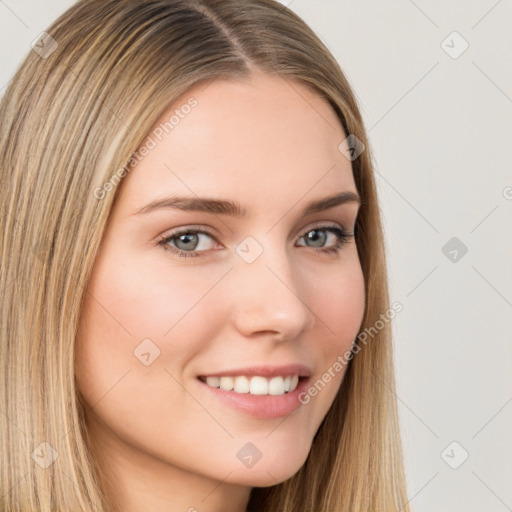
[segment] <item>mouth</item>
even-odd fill
[[[243,414],[262,420],[268,420],[283,417],[291,414],[303,405],[299,397],[305,393],[311,376],[300,376],[296,374],[290,375],[275,375],[267,377],[260,375],[200,376],[196,379],[204,393],[207,400],[212,399],[219,403],[235,409]]]

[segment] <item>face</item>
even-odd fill
[[[338,392],[345,370],[332,371],[337,358],[349,350],[362,322],[365,301],[363,276],[354,238],[343,236],[353,234],[359,204],[353,200],[306,213],[309,203],[346,192],[357,194],[350,162],[337,148],[346,136],[334,111],[324,99],[299,83],[256,73],[248,81],[218,80],[192,89],[163,114],[151,136],[156,143],[122,181],[93,269],[81,317],[76,354],[76,379],[86,407],[86,425],[104,455],[116,453],[126,467],[162,468],[245,486],[270,486],[290,478],[305,462],[315,434]],[[216,203],[205,212],[198,205],[200,197],[237,203],[245,215],[233,215]],[[155,131],[179,109],[181,114],[171,129]],[[321,378],[324,383],[305,405],[305,392]],[[198,103],[192,108],[180,109],[191,97]],[[321,376],[331,368],[330,380]]]

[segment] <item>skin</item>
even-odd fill
[[[365,309],[364,283],[355,239],[343,244],[337,254],[319,254],[305,235],[322,224],[336,225],[353,234],[359,204],[350,202],[303,218],[299,213],[308,202],[343,191],[357,192],[349,160],[337,149],[346,136],[334,111],[326,101],[304,85],[256,72],[246,81],[218,80],[192,88],[160,118],[166,120],[193,95],[199,103],[122,181],[90,279],[80,322],[76,353],[76,378],[86,411],[86,423],[110,496],[124,512],[153,511],[245,512],[252,487],[272,486],[293,476],[306,461],[314,435],[331,406],[345,373],[340,371],[310,402],[283,419],[257,419],[214,399],[196,377],[201,374],[258,364],[304,363],[311,368],[313,383],[350,347],[358,333]],[[249,211],[246,219],[166,208],[135,216],[134,212],[155,200],[173,194],[236,200]],[[216,239],[205,234],[183,246],[178,236],[167,245],[198,251],[203,256],[183,258],[157,244],[162,237],[182,227],[211,228]],[[260,256],[249,265],[234,249],[249,235],[264,249]],[[151,339],[161,352],[147,367],[133,353],[144,339]],[[249,469],[235,455],[249,441],[261,451],[263,457]],[[323,247],[335,245],[336,235],[323,231]]]

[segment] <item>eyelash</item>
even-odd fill
[[[299,239],[304,238],[310,231],[327,231],[333,233],[337,238],[336,243],[333,245],[326,248],[313,248],[317,253],[322,254],[337,255],[342,246],[349,243],[354,238],[354,234],[346,232],[344,229],[331,225],[324,225],[312,228],[306,231]],[[202,230],[190,228],[179,230],[166,236],[158,241],[158,245],[163,247],[164,250],[169,251],[183,258],[192,257],[203,257],[203,253],[208,251],[183,251],[169,245],[167,243],[183,234],[206,234],[218,243],[218,242],[213,234],[207,230]]]

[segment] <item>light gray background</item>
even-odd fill
[[[394,321],[397,393],[404,446],[410,505],[417,512],[497,512],[512,510],[512,374],[511,370],[512,296],[512,140],[512,2],[508,0],[455,1],[395,0],[389,2],[336,0],[283,0],[315,30],[340,63],[356,92],[374,152],[378,185],[385,225],[392,301],[400,301],[404,308]],[[0,0],[0,95],[35,38],[73,1]],[[457,246],[442,250],[453,236],[469,250],[463,255]],[[465,42],[452,32],[457,31],[470,46],[455,59]],[[470,455],[456,470],[464,455]]]

